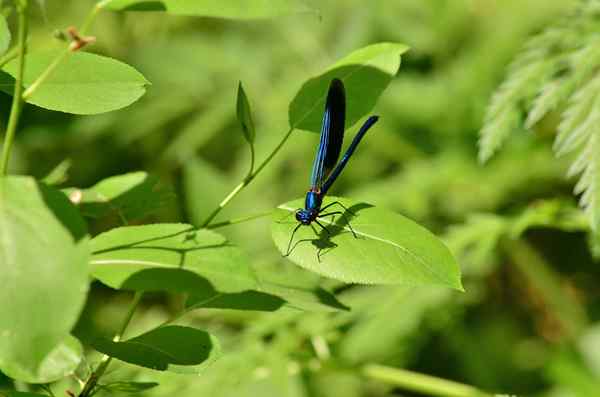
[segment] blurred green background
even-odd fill
[[[404,42],[412,48],[403,58],[400,71],[374,109],[382,117],[334,188],[333,193],[384,206],[416,220],[444,238],[461,263],[466,293],[430,288],[344,286],[308,273],[283,260],[271,241],[268,217],[220,230],[249,253],[260,277],[301,285],[320,285],[333,290],[353,311],[335,314],[286,311],[262,313],[204,310],[185,319],[205,327],[222,339],[226,355],[197,378],[167,374],[120,365],[110,373],[111,380],[135,379],[162,383],[143,396],[410,396],[417,395],[362,377],[361,366],[372,362],[400,367],[470,384],[490,392],[559,397],[600,396],[600,296],[597,286],[600,276],[585,234],[575,220],[579,216],[572,193],[574,181],[564,178],[568,162],[554,158],[551,148],[557,121],[550,118],[532,133],[518,133],[488,165],[477,163],[477,138],[490,97],[506,73],[506,66],[528,38],[568,12],[575,2],[563,0],[432,0],[374,1],[340,0],[314,3],[321,13],[296,15],[270,20],[245,22],[169,16],[158,13],[101,13],[91,32],[98,40],[89,50],[120,59],[139,69],[152,84],[144,97],[126,109],[103,115],[79,117],[26,106],[13,153],[12,170],[41,178],[67,157],[73,162],[65,186],[87,187],[109,176],[142,169],[158,177],[162,187],[174,192],[149,221],[200,223],[222,198],[246,175],[250,156],[234,114],[237,85],[241,79],[252,104],[257,131],[257,159],[265,158],[287,130],[287,106],[303,82],[354,49],[380,41]],[[314,133],[296,131],[272,163],[216,220],[221,220],[268,211],[281,203],[304,195],[318,138]],[[94,2],[87,0],[47,0],[43,11],[38,8],[32,28],[32,49],[48,49],[64,45],[53,37],[54,30],[80,24]],[[109,331],[118,325],[130,296],[95,284],[82,321]],[[134,320],[133,334],[167,318],[181,304],[180,297],[151,294]],[[11,97],[1,94],[2,124],[6,124]],[[93,234],[115,225],[105,221],[93,223]],[[567,219],[544,227],[544,216]],[[519,229],[519,221],[538,226]]]

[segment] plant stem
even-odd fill
[[[255,171],[252,172],[228,194],[218,206],[207,218],[200,227],[205,228],[209,227],[210,223],[231,200],[252,181],[273,158],[280,150],[291,135],[294,129],[295,128],[290,128],[276,147],[258,167]]]
[[[493,395],[482,391],[472,386],[431,376],[401,369],[384,366],[376,364],[368,364],[363,369],[363,375],[369,378],[398,386],[408,390],[433,396],[444,397],[493,397]]]
[[[63,49],[57,56],[25,91],[22,95],[24,101],[31,97],[36,90],[49,78],[59,65],[73,53],[67,45],[67,48]],[[98,13],[103,8],[97,3],[88,14],[85,19],[79,30],[79,35],[85,35],[85,34],[95,19]]]
[[[88,397],[92,395],[98,382],[105,372],[113,358],[107,355],[103,355],[100,365],[96,369],[89,377],[78,397]],[[116,343],[120,340],[124,334],[140,302],[144,292],[136,292],[130,306],[126,316],[119,331],[113,339]]]
[[[18,52],[19,66],[15,82],[11,110],[2,151],[2,156],[0,162],[0,176],[6,175],[10,154],[23,104],[22,95],[23,81],[25,66],[26,43],[28,30],[27,5],[27,1],[23,1],[18,7]]]
[[[12,60],[17,58],[19,55],[21,51],[18,45],[17,45],[10,50],[2,56],[0,58],[0,67],[2,67]]]
[[[253,173],[254,169],[255,159],[255,150],[253,142],[252,144],[248,145],[250,146],[251,158],[251,162],[249,171],[248,176],[249,176]]]
[[[228,220],[222,222],[214,223],[207,227],[209,229],[214,229],[227,226],[241,223],[268,216],[272,214],[272,211],[268,211],[270,212],[266,212],[252,215],[244,217],[236,218]]]

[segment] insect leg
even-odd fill
[[[332,206],[337,204],[338,205],[342,207],[345,211],[349,213],[353,216],[355,216],[355,214],[346,207],[340,202],[338,200],[327,205],[320,210],[323,211]]]
[[[334,211],[336,212],[332,212],[321,215],[319,215],[319,217],[323,217],[331,215],[335,215],[339,214],[344,220],[344,221],[348,226],[350,230],[355,238],[359,238],[358,237],[349,221],[343,212],[339,211]]]
[[[285,255],[282,256],[286,257],[289,256],[291,253],[291,246],[294,236],[299,228],[299,227],[303,225],[300,222],[294,229],[289,241],[288,244],[287,250]]]

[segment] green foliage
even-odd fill
[[[142,291],[153,291],[162,290],[174,292],[202,293],[213,294],[217,291],[226,292],[238,292],[257,287],[256,280],[247,258],[240,250],[233,246],[222,236],[209,230],[197,229],[185,224],[153,224],[149,225],[120,227],[98,235],[91,242],[92,257],[91,262],[93,276],[112,288]]]
[[[85,224],[76,210],[62,193],[26,177],[2,177],[0,181],[0,217],[2,221],[0,251],[0,284],[4,286],[0,291],[0,298],[4,308],[0,321],[1,336],[0,341],[0,367],[2,371],[16,378],[32,382],[47,382],[62,377],[77,365],[78,358],[73,359],[68,351],[73,351],[73,343],[66,339],[82,308],[88,288],[88,240]]]
[[[34,370],[5,366],[0,353],[0,396],[27,390],[26,395],[169,396],[264,397],[381,396],[400,393],[484,395],[483,389],[530,396],[593,396],[600,372],[598,362],[596,248],[589,225],[595,195],[587,195],[588,215],[564,195],[572,188],[564,178],[569,167],[582,178],[584,191],[594,191],[593,165],[598,52],[594,39],[598,1],[581,2],[580,12],[565,17],[574,0],[507,0],[484,5],[468,0],[441,2],[375,0],[369,3],[351,0],[318,3],[320,20],[304,1],[225,2],[120,0],[43,2],[43,11],[29,0],[27,50],[33,58],[50,48],[51,27],[80,26],[55,34],[62,49],[42,65],[26,65],[25,103],[14,142],[3,142],[12,154],[9,172],[32,175],[45,183],[29,181],[55,194],[93,237],[90,257],[78,267],[76,255],[70,257],[71,268],[50,274],[44,266],[73,253],[73,241],[58,242],[52,229],[63,213],[41,203],[53,220],[38,216],[39,205],[24,205],[30,192],[11,191],[32,232],[16,234],[0,225],[3,258],[16,251],[18,263],[0,272],[0,347],[7,324],[20,332],[23,349],[49,343],[42,331],[62,331]],[[375,132],[368,135],[332,190],[348,204],[373,203],[347,216],[354,230],[376,229],[378,240],[353,235],[338,215],[330,237],[319,228],[300,227],[290,258],[282,257],[296,223],[291,212],[302,202],[276,206],[304,193],[318,137],[298,130],[319,131],[325,90],[332,76],[346,77],[349,127],[371,112],[381,116]],[[490,164],[481,168],[474,150],[487,102],[512,58],[511,72],[493,100],[481,145],[484,158],[506,145]],[[120,109],[88,118],[28,105],[42,94],[63,111]],[[24,2],[0,2],[15,38]],[[74,294],[87,305],[60,325],[70,306],[55,307],[66,294]],[[0,62],[15,71],[20,44],[14,41]],[[15,74],[2,74],[9,95],[0,94],[8,106]],[[3,282],[23,270],[24,289]],[[535,130],[537,139],[509,133],[521,127]],[[514,56],[532,33],[543,31],[519,55]],[[0,224],[15,212],[0,204]],[[35,284],[48,279],[53,282],[50,295]],[[10,108],[1,106],[0,124],[7,125]],[[555,159],[551,144],[557,128],[556,151],[566,155]],[[390,282],[406,285],[364,285],[365,281]],[[240,88],[240,80],[249,91],[252,107]],[[5,284],[17,299],[2,297]],[[395,246],[419,252],[418,260]],[[31,316],[29,328],[14,322]],[[44,237],[51,248],[35,249]],[[46,184],[61,186],[68,199]],[[185,378],[173,369],[198,375]],[[67,279],[78,276],[78,289]],[[222,206],[213,221],[200,228]],[[444,235],[443,245],[433,235]]]
[[[400,56],[409,49],[406,45],[395,43],[378,43],[360,49],[339,60],[322,74],[307,81],[301,88],[292,101],[289,108],[289,123],[290,127],[316,132],[320,132],[322,113],[328,88],[333,77],[342,80],[346,89],[347,104],[346,111],[346,127],[350,127],[363,117],[372,111],[379,97],[389,84],[400,66]]]
[[[142,218],[146,215],[162,207],[169,198],[168,192],[157,186],[157,178],[140,171],[107,178],[87,189],[69,188],[63,191],[68,194],[71,201],[78,205],[82,214],[87,217],[94,218],[106,217],[110,214],[116,214],[125,222]]]
[[[573,192],[581,196],[580,203],[585,210],[591,230],[597,234],[600,223],[600,149],[598,127],[598,91],[600,79],[594,74],[600,62],[600,49],[597,40],[599,2],[592,0],[582,2],[577,10],[529,40],[521,54],[516,57],[509,69],[508,76],[494,95],[487,111],[485,123],[481,131],[479,156],[482,161],[486,161],[499,149],[511,132],[521,126],[522,114],[526,115],[524,126],[530,130],[553,111],[560,111],[562,118],[555,141],[554,148],[557,156],[573,153],[577,155],[568,172],[568,176],[581,176]]]
[[[213,0],[199,2],[195,0],[158,0],[154,1],[144,0],[105,0],[101,2],[105,8],[120,11],[164,11],[176,15],[182,15],[240,19],[246,19],[267,18],[311,11],[301,0],[273,0],[253,2],[252,4],[237,0],[229,1],[224,4],[221,2]]]
[[[420,285],[427,284],[442,285],[461,290],[460,273],[458,265],[446,247],[429,231],[401,215],[366,204],[336,197],[329,197],[323,202],[323,206],[339,201],[346,209],[343,215],[334,216],[320,220],[329,231],[322,230],[317,233],[309,227],[300,228],[294,235],[294,239],[289,246],[291,234],[298,224],[292,215],[303,204],[301,199],[281,205],[273,214],[272,231],[274,241],[281,252],[299,265],[320,274],[346,282],[371,284],[375,283],[390,284]]]
[[[156,382],[113,382],[99,386],[110,393],[138,393],[154,388],[160,385]]]
[[[42,394],[33,393],[25,392],[9,392],[8,397],[46,397],[46,395]]]
[[[0,55],[4,54],[9,47],[11,38],[11,35],[5,18],[4,15],[0,14]]]
[[[59,65],[43,84],[39,86],[31,96],[27,98],[27,102],[47,109],[76,114],[97,114],[111,111],[125,107],[136,101],[145,93],[148,82],[140,73],[131,66],[110,58],[83,52],[75,52]],[[36,80],[49,66],[59,54],[55,52],[45,52],[27,54],[27,68],[23,84],[25,88],[30,88]],[[16,75],[18,68],[18,60],[13,60],[3,67],[5,73],[0,75],[0,90],[12,95]]]
[[[191,374],[197,374],[221,356],[220,347],[216,338],[207,332],[189,327],[167,325],[127,340],[115,342],[103,339],[95,339],[92,344],[96,350],[123,361],[160,371],[170,371]]]
[[[236,112],[237,118],[242,128],[243,133],[245,138],[250,145],[254,145],[255,136],[256,134],[254,124],[252,117],[250,105],[246,94],[244,90],[241,82],[240,81],[238,88],[237,100],[236,105]]]

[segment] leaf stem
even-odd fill
[[[18,45],[17,45],[0,57],[0,68],[7,64],[9,62],[18,57],[21,51],[21,50]]]
[[[85,383],[83,388],[78,397],[90,397],[94,392],[98,382],[105,372],[113,358],[107,355],[103,355],[100,365],[96,369],[90,376]],[[124,334],[141,300],[144,292],[136,292],[120,329],[113,339],[116,343],[120,340]]]
[[[207,227],[209,229],[214,229],[227,226],[241,223],[268,216],[272,214],[272,210],[267,212],[261,213],[248,216],[244,217],[236,218],[228,220],[222,222],[214,223]]]
[[[201,225],[202,228],[209,228],[210,223],[231,200],[252,181],[273,158],[280,150],[291,135],[294,129],[291,127],[278,144],[262,163],[258,166],[256,170],[252,172],[229,193]]]
[[[401,369],[384,366],[376,364],[368,364],[363,369],[363,375],[369,378],[398,386],[408,390],[433,396],[444,397],[493,397],[493,395],[482,391],[472,386],[423,374]]]
[[[28,6],[27,1],[22,1],[17,8],[18,10],[18,55],[19,65],[14,87],[13,100],[4,142],[2,150],[2,156],[0,162],[0,176],[6,175],[11,150],[22,109],[23,101],[21,97],[23,86],[23,81],[25,66],[26,43],[28,31],[28,25],[27,10]]]
[[[25,91],[22,95],[24,101],[31,97],[38,88],[49,78],[59,65],[73,53],[73,52],[68,45],[67,48],[63,49],[56,57],[36,79]],[[102,8],[99,2],[92,9],[88,14],[85,19],[79,30],[79,35],[84,35],[90,27],[95,19],[98,13]]]
[[[252,143],[248,146],[250,146],[251,160],[250,167],[248,175],[249,176],[253,173],[254,169],[255,161],[255,151],[254,144]]]

